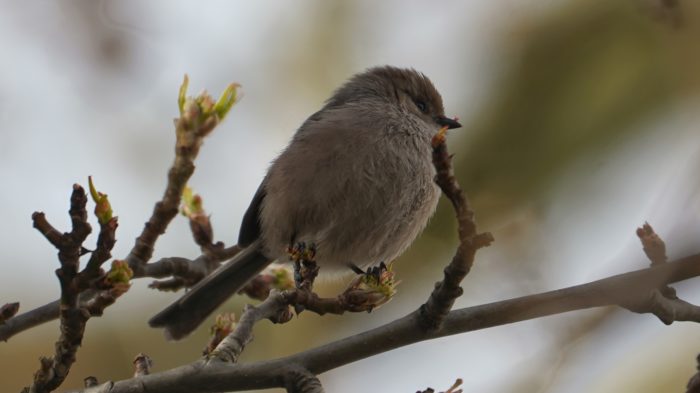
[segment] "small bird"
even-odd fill
[[[284,151],[274,160],[245,213],[239,232],[238,245],[245,248],[230,261],[194,286],[188,293],[152,318],[148,323],[153,327],[164,327],[168,339],[179,339],[187,335],[218,307],[273,261],[285,262],[289,247],[299,243],[313,245],[316,250],[315,259],[321,274],[350,271],[349,266],[369,268],[394,260],[415,240],[435,211],[440,192],[434,181],[435,171],[432,161],[431,140],[440,127],[460,128],[459,122],[445,116],[441,95],[425,75],[412,69],[381,66],[369,69],[350,78],[326,102],[322,109],[312,115],[301,125]]]

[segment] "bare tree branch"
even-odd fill
[[[154,281],[148,286],[160,290],[176,291],[184,287],[191,287],[219,267],[222,262],[231,258],[237,254],[242,249],[237,245],[227,248],[222,248],[223,244],[219,243],[222,247],[215,246],[204,251],[202,255],[194,259],[189,259],[181,257],[173,257],[163,258],[155,262],[149,263],[144,266],[137,277],[168,278],[167,280]]]
[[[109,258],[117,224],[116,218],[112,218],[101,224],[101,231],[98,239],[97,256],[91,257],[91,264],[82,271],[79,271],[79,259],[83,249],[82,244],[92,230],[87,220],[87,213],[86,209],[87,197],[82,187],[76,184],[73,188],[69,213],[72,224],[71,232],[55,236],[58,232],[48,222],[43,213],[33,213],[34,225],[58,251],[58,256],[61,266],[56,272],[61,286],[61,295],[59,311],[61,334],[55,346],[55,355],[51,358],[41,358],[41,367],[35,374],[33,383],[23,390],[27,392],[50,392],[62,384],[76,358],[76,352],[81,344],[86,323],[90,316],[90,311],[80,305],[79,295],[91,285],[102,273],[100,266]],[[94,312],[100,312],[109,301],[103,301],[94,308]],[[121,294],[115,292],[115,297]]]
[[[8,339],[21,332],[51,321],[59,318],[59,309],[60,301],[56,300],[36,308],[20,314],[8,320],[0,326],[0,341],[7,341]],[[89,290],[80,294],[79,298],[82,303],[95,295],[96,291]]]
[[[610,277],[589,283],[557,290],[450,311],[439,329],[428,331],[421,328],[419,312],[414,312],[404,317],[374,329],[293,355],[277,359],[246,364],[220,363],[208,363],[202,360],[170,370],[141,377],[138,381],[128,380],[114,382],[106,392],[114,393],[169,392],[215,392],[284,387],[284,376],[291,364],[303,368],[316,375],[349,363],[421,341],[463,333],[571,311],[596,307],[625,304],[632,298],[646,295],[651,289],[700,276],[700,254],[695,254],[672,262]]]
[[[453,305],[455,300],[464,293],[459,284],[469,272],[473,264],[476,252],[481,248],[489,245],[493,240],[493,236],[489,233],[478,233],[474,219],[474,213],[469,204],[467,199],[452,172],[451,159],[445,143],[445,134],[448,128],[444,126],[432,140],[433,150],[433,163],[437,173],[435,181],[441,189],[443,193],[451,202],[455,211],[458,227],[459,245],[453,258],[449,264],[444,270],[444,277],[442,281],[437,283],[428,300],[420,308],[420,324],[427,330],[437,329]]]

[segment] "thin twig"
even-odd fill
[[[265,319],[269,319],[275,323],[284,323],[290,320],[293,315],[286,300],[278,290],[272,290],[266,300],[258,306],[247,305],[244,310],[240,319],[237,323],[235,329],[219,343],[213,351],[207,357],[209,361],[214,361],[236,363],[245,346],[252,340],[253,336],[252,332],[255,324],[259,321]]]
[[[467,199],[452,172],[451,157],[447,150],[445,139],[446,128],[443,128],[433,139],[433,163],[437,172],[435,180],[445,196],[450,200],[455,211],[458,227],[459,245],[453,258],[449,264],[444,270],[444,279],[437,283],[429,298],[420,308],[420,316],[419,323],[424,329],[433,330],[438,328],[458,297],[463,293],[460,283],[469,272],[474,262],[476,252],[481,248],[489,245],[493,240],[493,236],[489,233],[478,233],[474,219],[474,213],[471,209]]]
[[[15,335],[24,331],[59,318],[59,311],[60,301],[56,300],[20,314],[8,320],[0,326],[0,341],[6,341]],[[81,303],[94,295],[96,291],[87,291],[82,293],[79,298]]]
[[[158,281],[152,285],[162,290],[175,290],[192,285],[218,268],[223,260],[228,260],[241,250],[237,245],[225,249],[216,255],[216,260],[210,255],[201,255],[194,259],[175,257],[169,257],[147,264],[140,270],[134,273],[134,278],[153,278],[176,277],[172,280],[178,280],[176,284],[167,288],[167,281]],[[17,315],[0,325],[0,341],[6,341],[15,335],[24,331],[59,318],[59,301],[55,300],[44,305]],[[90,290],[80,294],[80,300],[82,304],[95,296],[96,292]]]
[[[168,172],[166,187],[161,200],[156,203],[151,216],[146,223],[141,233],[135,240],[135,244],[125,259],[137,276],[143,275],[141,271],[151,258],[153,254],[155,242],[164,233],[172,219],[177,215],[184,190],[195,169],[194,161],[198,154],[205,137],[221,122],[236,100],[236,90],[238,85],[230,84],[222,96],[216,104],[209,95],[204,93],[195,98],[186,97],[188,79],[186,75],[178,99],[181,116],[176,119],[175,123],[176,141],[174,161]]]
[[[201,255],[194,259],[190,259],[179,257],[173,257],[163,258],[155,262],[149,263],[144,266],[135,277],[141,277],[162,278],[169,277],[169,279],[152,282],[149,287],[160,290],[175,291],[184,287],[188,287],[192,286],[218,268],[222,262],[234,257],[241,249],[238,245],[226,248],[217,247],[214,249],[208,249]]]

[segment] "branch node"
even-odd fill
[[[7,303],[0,307],[0,325],[4,324],[8,320],[16,315],[19,310],[20,304],[19,302],[15,302],[11,303]]]
[[[700,307],[694,305],[678,298],[675,289],[664,283],[655,288],[633,292],[618,305],[637,313],[650,313],[654,315],[665,324],[669,325],[676,321],[691,321],[700,322]],[[657,235],[651,225],[645,221],[644,226],[637,228],[636,233],[642,243],[644,251],[650,261],[652,267],[659,267],[667,264],[666,247],[664,241]]]
[[[86,388],[89,387],[97,386],[99,383],[97,378],[93,376],[89,376],[85,378],[84,379],[84,385]]]
[[[284,385],[288,393],[323,393],[324,391],[323,387],[320,381],[317,377],[307,370],[302,368],[293,368],[286,372],[284,376]]]
[[[150,374],[150,370],[153,363],[151,358],[147,355],[143,353],[139,353],[134,359],[133,362],[134,368],[134,372],[133,376],[138,377]]]

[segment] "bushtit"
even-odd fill
[[[192,331],[221,304],[240,289],[253,277],[273,261],[284,262],[287,258],[287,247],[298,242],[315,245],[315,259],[322,273],[342,271],[352,265],[366,268],[394,260],[409,246],[424,227],[436,208],[440,192],[434,181],[435,170],[432,164],[431,139],[440,127],[457,128],[461,125],[455,120],[445,117],[441,96],[426,76],[414,70],[385,66],[372,68],[354,76],[336,91],[321,110],[310,116],[300,127],[287,147],[271,165],[243,218],[237,243],[245,248],[228,263],[201,281],[180,299],[148,321],[152,327],[164,327],[169,338],[180,339]]]

